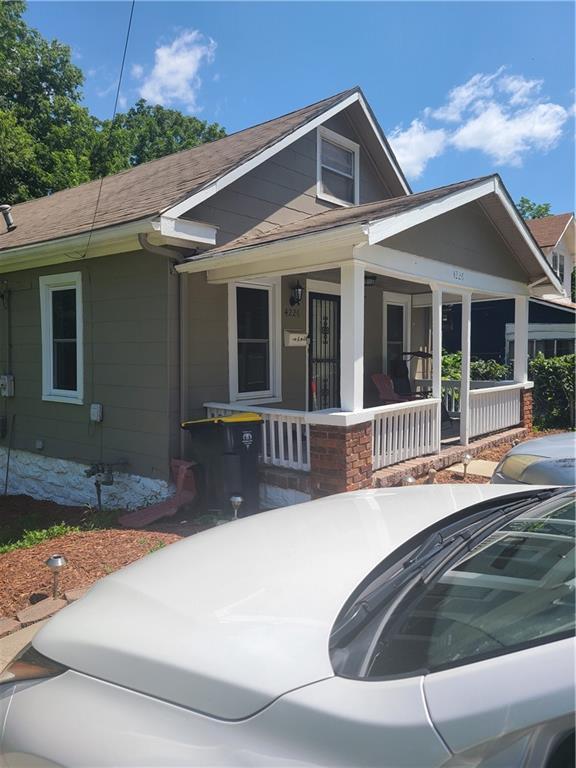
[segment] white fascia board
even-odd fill
[[[152,223],[148,218],[139,221],[118,225],[95,231],[48,241],[0,251],[0,273],[15,271],[46,265],[64,263],[74,260],[96,257],[140,249],[137,238],[139,233],[150,233],[154,231]]]
[[[550,282],[561,295],[565,295],[563,287],[548,261],[530,233],[527,226],[516,208],[511,201],[500,179],[496,178],[496,193],[502,204],[508,213],[513,223],[541,267],[544,274],[548,277]]]
[[[512,280],[464,268],[460,265],[447,263],[379,245],[365,245],[354,249],[354,257],[364,262],[372,272],[395,277],[405,280],[429,285],[433,284],[459,294],[471,291],[508,296],[527,296],[529,292],[526,284]]]
[[[453,193],[443,198],[426,203],[414,209],[380,220],[376,220],[368,225],[368,243],[372,245],[443,214],[469,203],[496,191],[496,178],[481,182],[477,185],[458,192]]]
[[[382,134],[379,128],[376,124],[362,94],[359,94],[359,103],[362,108],[365,115],[374,132],[378,141],[390,164],[407,195],[412,194],[404,178],[397,160],[391,155],[390,151],[382,137]]]
[[[179,217],[184,213],[198,205],[240,178],[330,119],[353,104],[359,102],[391,166],[407,194],[411,193],[398,169],[397,163],[392,158],[372,118],[364,100],[359,92],[355,92],[342,101],[322,113],[271,146],[264,149],[241,165],[233,169],[199,191],[172,207],[166,209],[163,213],[175,218]]]
[[[570,224],[574,222],[574,215],[572,214],[556,243],[553,247],[554,248],[555,248],[559,245],[567,231],[570,226]]]
[[[177,272],[190,273],[221,270],[251,264],[256,264],[273,259],[280,265],[288,260],[301,258],[313,265],[318,255],[328,253],[334,262],[334,253],[330,250],[339,247],[349,247],[351,259],[353,246],[365,241],[361,225],[352,224],[346,226],[338,227],[261,244],[250,247],[239,248],[211,256],[209,251],[201,256],[193,258],[176,266]]]
[[[182,241],[210,245],[216,245],[216,239],[218,227],[201,222],[176,218],[165,214],[153,222],[154,230],[159,231],[162,236]]]

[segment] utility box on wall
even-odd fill
[[[15,392],[15,387],[14,376],[9,374],[0,375],[0,396],[5,397],[13,397]]]

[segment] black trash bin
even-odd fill
[[[238,512],[239,517],[246,516],[259,511],[259,493],[258,460],[260,448],[262,417],[255,413],[239,413],[234,415],[188,421],[182,423],[181,427],[189,432],[192,442],[192,457],[202,468],[204,483],[202,496],[206,509],[226,513],[232,513],[231,496],[241,496],[243,501]]]

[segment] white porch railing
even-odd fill
[[[440,399],[424,399],[399,404],[367,409],[374,415],[373,430],[373,466],[374,470],[408,459],[433,453],[439,450],[440,443],[438,411]]]
[[[442,401],[447,411],[451,414],[456,414],[460,413],[460,380],[442,379]],[[470,381],[471,391],[482,389],[490,389],[501,386],[512,384],[512,382],[506,381],[486,380]],[[430,391],[432,387],[432,379],[414,379],[414,387],[416,392]]]
[[[229,415],[235,412],[250,412],[257,413],[263,417],[261,449],[262,453],[261,457],[264,464],[304,471],[310,471],[310,453],[309,424],[305,423],[305,413],[300,411],[286,410],[280,410],[251,405],[226,404],[218,403],[205,403],[208,417],[222,416]]]
[[[469,409],[470,437],[474,437],[510,427],[520,422],[520,401],[523,384],[511,384],[500,386],[494,386],[489,388],[473,389],[470,392]]]

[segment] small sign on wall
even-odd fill
[[[284,330],[284,347],[307,347],[307,336],[305,332],[290,331]]]

